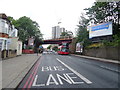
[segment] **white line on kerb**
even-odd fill
[[[61,61],[60,59],[56,58],[58,61],[70,70],[74,73],[80,78],[88,84],[91,84],[92,82],[79,73],[70,67],[66,64]]]

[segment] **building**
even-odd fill
[[[10,48],[8,50],[16,51],[16,54],[14,55],[21,55],[22,53],[22,42],[18,40],[20,39],[17,37],[10,37],[9,40],[8,48]],[[10,57],[12,57],[11,55]]]
[[[56,27],[52,27],[52,39],[60,38],[60,36],[62,32],[66,32],[65,28],[62,27],[61,29],[60,26],[54,26]]]
[[[54,27],[52,27],[52,39],[55,39],[56,37],[56,28]]]
[[[61,32],[60,27],[58,26],[56,26],[56,38],[60,38]]]
[[[4,14],[0,14],[0,51],[5,50],[9,49],[8,48],[8,46],[7,42],[9,38],[9,34],[12,30],[12,25],[9,20],[8,20],[6,15]]]
[[[63,27],[60,28],[61,32],[66,32],[65,28]]]
[[[2,59],[3,58],[13,57],[17,55],[21,55],[22,53],[22,42],[17,39],[19,39],[17,35],[18,35],[18,30],[16,29],[15,28],[8,19],[8,17],[4,14],[0,14],[0,52],[2,52],[1,55]]]
[[[54,26],[56,27],[52,27],[52,37],[53,39],[60,38],[61,31],[59,26]]]

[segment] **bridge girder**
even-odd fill
[[[61,39],[57,40],[45,40],[41,43],[44,44],[61,44],[62,42],[66,42],[71,43],[72,41],[72,39]]]

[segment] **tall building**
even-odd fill
[[[58,26],[56,26],[56,38],[60,38],[61,32],[60,27]]]
[[[65,28],[63,27],[60,28],[61,32],[66,32]]]
[[[55,26],[53,27],[52,28],[52,37],[53,39],[60,38],[60,37],[62,30],[61,32],[60,26]]]
[[[66,32],[65,28],[63,27],[58,26],[54,26],[53,28],[52,26],[52,39],[60,38],[60,36],[62,32]]]
[[[56,27],[52,27],[52,39],[56,38]]]

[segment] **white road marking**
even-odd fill
[[[102,68],[106,69],[117,72],[120,72],[120,71],[114,69],[104,66],[99,66]]]
[[[66,64],[62,62],[62,61],[57,58],[56,58],[58,61],[70,70],[74,73],[84,81],[88,84],[91,84],[92,82],[79,73],[70,67]]]
[[[78,78],[77,77],[69,76],[75,74],[73,73],[67,73],[66,76],[70,79],[73,84],[80,84],[85,82],[76,82],[72,79],[74,78]]]
[[[59,84],[53,76],[52,74],[49,74],[49,76],[46,84],[47,86],[51,84],[54,84],[59,85]],[[53,82],[51,82],[52,79]]]
[[[48,76],[47,82],[44,82],[45,83],[47,84],[43,84],[43,82],[42,83],[38,82],[37,82],[39,78],[38,79],[38,75],[35,76],[34,81],[32,85],[34,87],[39,87],[53,85],[60,85],[58,84],[63,85],[63,83],[64,85],[63,80],[67,82],[69,84],[74,84],[72,85],[77,84],[81,84],[85,82],[80,82],[76,81],[78,77],[75,77],[77,76],[73,73],[65,73],[61,75],[59,74],[54,75],[50,74]],[[55,78],[56,75],[57,78]],[[72,75],[72,76],[71,77],[71,75]],[[73,76],[74,75],[76,76]],[[76,79],[76,80],[75,81],[75,79]]]
[[[66,76],[66,74],[63,74],[64,76],[63,78],[61,75],[58,74],[56,74],[61,85],[64,83],[62,81],[61,79],[62,79],[70,84],[72,84],[72,82],[70,81],[70,79]],[[65,78],[64,78],[65,77]]]
[[[38,75],[36,75],[32,86],[38,86],[36,87],[45,86],[45,84],[37,84]]]
[[[42,71],[64,71],[65,69],[61,66],[42,66]]]
[[[88,84],[91,84],[92,82],[79,73],[70,67],[66,64],[62,62],[62,61],[57,58],[56,58],[58,61],[70,70],[74,73],[80,78]]]

